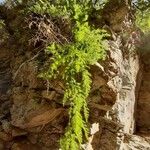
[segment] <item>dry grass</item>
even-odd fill
[[[65,43],[69,43],[68,33],[64,34],[67,27],[66,26],[66,21],[62,20],[62,19],[58,21],[58,19],[54,19],[51,17],[46,15],[42,15],[32,14],[32,16],[31,14],[27,20],[28,25],[29,23],[29,28],[31,29],[32,33],[32,39],[29,41],[32,43],[34,43],[34,45],[39,42],[41,42],[45,44],[56,43],[62,44]]]

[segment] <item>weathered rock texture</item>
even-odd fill
[[[127,3],[120,4],[116,4],[116,1],[111,1],[106,7],[104,11],[102,20],[109,25],[104,26],[112,35],[109,41],[110,46],[107,57],[105,62],[99,62],[102,67],[92,66],[91,70],[93,82],[91,91],[88,100],[90,111],[90,123],[98,122],[100,126],[99,131],[94,136],[92,144],[94,150],[150,150],[150,138],[148,132],[150,129],[150,78],[150,67],[149,58],[150,54],[147,54],[141,57],[137,52],[132,37],[132,32],[136,32],[129,17],[130,9]],[[64,91],[63,83],[59,81],[48,82],[37,77],[43,67],[47,65],[48,61],[47,57],[41,49],[33,49],[33,47],[29,47],[24,50],[22,46],[16,45],[12,40],[9,46],[2,45],[0,48],[0,100],[0,150],[5,150],[9,149],[14,150],[59,150],[59,145],[58,141],[63,134],[68,121],[68,116],[67,114],[68,104],[64,108],[62,104],[62,99]]]
[[[144,64],[143,73],[143,77],[139,93],[137,109],[137,130],[138,132],[142,132],[143,134],[147,134],[147,136],[150,132],[150,118],[149,120],[150,116],[150,83],[149,85],[150,79],[150,62],[149,60],[150,54],[147,54],[147,56],[144,56],[144,61],[143,59]]]

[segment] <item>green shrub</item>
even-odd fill
[[[150,31],[150,9],[146,9],[148,10],[143,11],[145,12],[137,11],[136,16],[136,24],[143,32],[147,32]]]
[[[73,41],[63,44],[57,43],[55,42],[49,45],[46,50],[47,52],[52,54],[50,66],[46,72],[41,74],[41,77],[48,79],[54,79],[60,77],[64,80],[65,86],[66,87],[63,100],[64,105],[67,101],[70,105],[69,112],[69,123],[64,136],[60,141],[60,145],[62,150],[77,150],[81,148],[81,144],[85,141],[83,139],[88,139],[88,120],[89,112],[86,100],[89,94],[91,86],[91,74],[89,73],[89,69],[90,65],[94,65],[98,60],[104,60],[106,55],[107,43],[104,38],[108,35],[105,31],[100,29],[95,29],[89,25],[88,20],[89,13],[91,10],[92,4],[90,0],[77,1],[75,0],[57,0],[53,2],[45,0],[39,0],[33,5],[28,10],[39,14],[49,14],[55,17],[62,17],[69,18],[73,24],[72,29]]]

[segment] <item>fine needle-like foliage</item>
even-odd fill
[[[60,142],[60,146],[62,150],[76,150],[81,149],[81,144],[85,141],[83,140],[88,138],[88,121],[89,111],[86,100],[89,94],[91,85],[91,74],[89,73],[89,69],[90,65],[94,65],[98,60],[103,60],[105,57],[105,51],[107,47],[106,40],[103,39],[107,36],[106,31],[99,29],[95,29],[89,25],[88,20],[88,16],[92,6],[92,2],[89,0],[82,0],[78,1],[74,0],[57,0],[54,2],[50,2],[46,0],[38,0],[29,10],[35,13],[44,14],[49,14],[55,17],[69,18],[73,24],[72,31],[73,38],[72,42],[68,42],[64,44],[59,44],[61,43],[54,42],[47,47],[46,51],[52,54],[50,67],[48,68],[47,72],[41,74],[42,77],[46,79],[55,79],[61,77],[65,84],[65,91],[63,101],[64,105],[66,102],[70,104],[69,113],[69,121],[68,126],[66,129],[65,135],[61,138]]]

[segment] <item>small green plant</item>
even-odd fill
[[[4,23],[1,19],[0,21],[0,29],[1,29],[4,27]]]
[[[69,123],[64,136],[60,141],[60,146],[62,150],[76,150],[81,149],[81,144],[85,141],[82,139],[87,139],[89,134],[88,129],[88,122],[89,110],[87,104],[87,98],[89,94],[91,86],[91,75],[89,71],[90,66],[95,64],[99,60],[104,60],[106,55],[107,43],[104,39],[107,35],[106,31],[99,29],[95,29],[89,25],[88,20],[89,13],[91,9],[92,4],[90,0],[77,1],[75,0],[66,0],[64,1],[56,0],[55,3],[51,3],[45,0],[38,0],[36,4],[30,7],[30,11],[38,13],[43,14],[47,13],[55,17],[69,17],[73,24],[72,31],[73,38],[72,42],[67,43],[63,44],[59,44],[55,42],[49,45],[46,50],[47,52],[52,54],[50,66],[46,72],[41,74],[42,77],[46,79],[55,79],[59,77],[63,79],[66,87],[63,100],[64,105],[67,101],[70,105],[69,112]]]
[[[136,24],[143,32],[147,32],[150,31],[150,9],[145,10],[144,12],[142,12],[138,10],[136,14]]]

